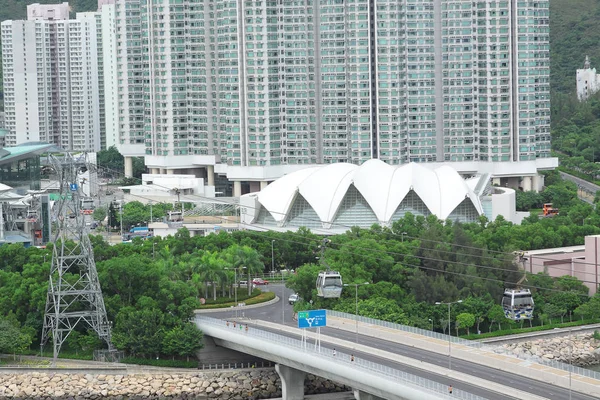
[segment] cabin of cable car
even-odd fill
[[[27,212],[26,219],[30,221],[37,221],[38,217],[38,213],[37,210],[33,209],[28,209]]]
[[[168,222],[179,222],[183,221],[183,216],[181,211],[170,211],[169,210],[167,220],[168,218]]]
[[[80,201],[80,205],[81,213],[84,214],[92,214],[95,207],[93,198],[82,198]]]
[[[329,271],[321,271],[317,278],[316,285],[318,296],[325,298],[339,298],[341,294],[343,287],[342,279],[341,275],[337,272],[328,270]]]
[[[324,258],[324,254],[326,246],[330,241],[329,239],[325,238],[322,245],[320,246],[320,262],[328,269],[320,272],[317,278],[316,285],[318,296],[325,298],[340,298],[343,287],[342,278],[339,272],[333,271],[330,268],[325,262]]]
[[[505,289],[502,301],[502,305],[504,312],[506,318],[518,321],[528,319],[533,319],[534,301],[531,293],[529,289]]]

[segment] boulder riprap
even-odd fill
[[[566,336],[549,339],[540,339],[507,344],[503,345],[501,352],[504,352],[516,355],[520,358],[535,358],[551,360],[567,363],[570,361],[575,365],[583,367],[593,365],[600,364],[600,341],[595,339],[592,334],[577,334],[570,337]]]
[[[252,399],[271,398],[281,396],[281,384],[278,374],[272,369],[255,369],[205,373],[199,372],[175,374],[155,373],[112,375],[106,374],[96,375],[88,373],[70,374],[43,372],[29,372],[0,374],[0,398],[37,399],[75,398],[84,399],[98,399],[102,398],[129,399],[135,398],[142,399],[162,398],[179,399]],[[313,394],[337,392],[351,390],[343,386],[312,375],[307,375],[305,382],[305,394]]]

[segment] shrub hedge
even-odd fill
[[[564,328],[598,323],[598,320],[582,320],[577,321],[562,323],[550,324],[542,326],[538,326],[525,328],[518,328],[502,330],[478,334],[463,335],[459,336],[464,339],[470,340],[474,340],[518,334],[550,330],[557,328]]]
[[[238,303],[243,302],[247,305],[257,304],[269,301],[275,298],[275,293],[271,292],[261,292],[258,290],[259,294],[258,294],[253,297],[242,300],[238,296]],[[228,298],[228,302],[220,303],[215,303],[209,304],[208,302],[200,307],[200,309],[208,309],[227,308],[235,306],[235,302]]]

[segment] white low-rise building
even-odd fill
[[[520,222],[515,212],[515,190],[491,187],[490,174],[476,175],[466,180],[455,170],[448,166],[429,168],[422,164],[410,163],[396,168],[378,160],[370,160],[360,166],[344,163],[333,164],[321,167],[310,167],[287,175],[275,181],[259,192],[245,195],[240,198],[240,213],[241,223],[256,229],[294,230],[300,227],[307,227],[317,233],[335,234],[343,232],[354,226],[368,228],[375,224],[389,226],[409,213],[425,216],[434,215],[441,219],[463,222],[475,222],[482,214],[491,219],[499,215],[510,221]]]
[[[599,90],[600,90],[600,75],[597,74],[595,68],[591,68],[590,63],[589,57],[587,55],[586,57],[583,69],[577,69],[576,73],[577,83],[577,96],[579,101],[584,101]]]
[[[204,178],[198,178],[194,175],[147,174],[142,174],[142,185],[123,186],[118,188],[125,192],[124,197],[125,202],[135,201],[139,201],[147,205],[149,202],[164,203],[173,203],[177,202],[194,203],[202,200],[202,198],[215,198],[215,186],[204,185]]]

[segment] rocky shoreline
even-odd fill
[[[281,397],[281,380],[273,368],[265,369],[205,373],[199,372],[184,374],[134,374],[112,375],[70,374],[35,372],[12,374],[0,374],[0,398],[48,400],[60,398],[89,399],[228,399],[236,400],[257,399]],[[305,394],[316,394],[349,391],[349,388],[313,375],[307,375],[305,382]]]
[[[587,333],[574,335],[560,337],[549,339],[540,339],[507,344],[496,350],[498,352],[512,354],[524,359],[531,359],[554,360],[559,362],[568,363],[571,361],[573,365],[584,367],[600,364],[600,341],[593,338],[593,334]]]

